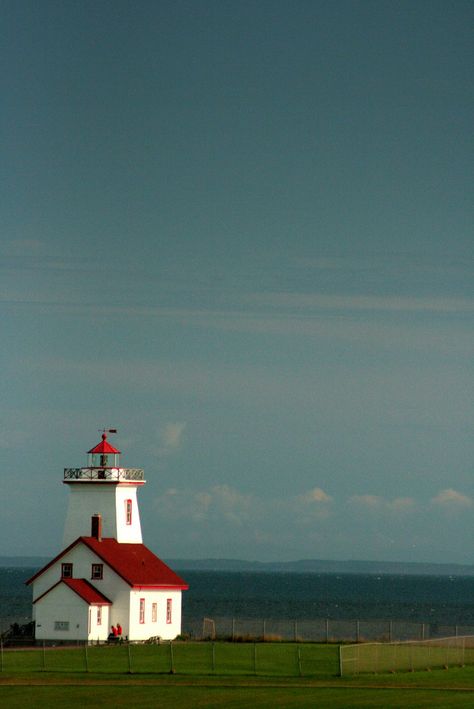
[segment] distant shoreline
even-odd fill
[[[176,570],[185,571],[232,572],[307,573],[324,573],[412,575],[453,576],[474,576],[474,565],[445,563],[372,561],[350,560],[337,561],[333,560],[305,560],[282,562],[264,562],[229,559],[169,559],[165,562]],[[0,556],[0,568],[39,568],[49,562],[51,557],[21,556]]]

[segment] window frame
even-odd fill
[[[145,598],[140,598],[139,603],[139,623],[141,624],[145,624]]]
[[[172,599],[168,597],[166,604],[166,623],[171,625],[172,621]]]
[[[101,626],[102,624],[102,606],[98,605],[100,606],[97,606],[97,611],[96,624],[97,626]]]
[[[56,620],[55,622],[54,620],[54,630],[57,631],[69,631],[70,627],[70,622],[68,621],[60,621]]]
[[[126,525],[128,526],[132,525],[132,499],[126,499],[125,502],[125,517]]]
[[[61,563],[61,579],[69,579],[73,578],[73,563],[69,562],[63,562],[65,563]]]
[[[103,578],[103,563],[92,563],[91,566],[91,580],[102,580]]]
[[[152,602],[152,614],[151,621],[154,623],[158,622],[157,621],[158,611],[158,606],[157,602]]]

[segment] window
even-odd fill
[[[91,571],[91,579],[102,579],[103,577],[103,564],[92,564]]]
[[[152,622],[157,622],[157,603],[155,602],[153,603],[152,604]]]
[[[166,616],[166,620],[167,624],[171,624],[172,622],[172,599],[167,599]]]
[[[69,621],[55,621],[54,624],[54,630],[57,631],[68,631],[69,629]]]
[[[132,522],[132,500],[128,498],[125,502],[126,520],[126,524],[131,526]]]
[[[73,564],[71,563],[62,563],[61,566],[61,577],[64,578],[72,578],[73,576]]]
[[[139,620],[140,624],[144,624],[145,622],[145,599],[141,597],[140,601],[139,614]]]
[[[102,624],[102,606],[97,606],[97,624],[98,626]]]

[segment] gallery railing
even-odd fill
[[[144,470],[136,468],[90,468],[68,468],[64,469],[64,481],[98,481],[102,480],[117,481],[144,481]]]

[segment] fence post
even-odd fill
[[[212,670],[214,673],[216,668],[215,657],[215,644],[213,641],[212,646]]]
[[[392,642],[393,640],[393,623],[391,619],[389,622],[389,642]]]
[[[236,640],[235,639],[235,618],[232,618],[232,641]]]
[[[43,639],[42,654],[42,658],[43,666],[42,665],[43,672],[46,668],[46,657],[45,646],[45,642]]]
[[[254,642],[253,647],[253,666],[254,674],[257,674],[257,646],[256,642]]]
[[[131,650],[131,648],[130,644],[129,642],[127,646],[128,656],[128,665],[129,667],[128,671],[130,675],[132,672]]]
[[[298,635],[297,634],[297,620],[294,620],[294,641],[297,642]]]
[[[423,622],[421,625],[421,639],[424,640],[425,640],[425,625]]]
[[[266,622],[264,618],[263,620],[262,626],[263,636],[263,640],[265,643],[266,633]]]
[[[175,670],[174,668],[174,664],[173,647],[172,641],[171,639],[169,643],[170,651],[170,674],[174,674]]]
[[[327,645],[329,642],[329,620],[330,619],[326,618],[325,625],[325,641]]]
[[[298,671],[300,678],[302,675],[301,655],[301,654],[299,645],[297,645],[297,655],[298,667]]]
[[[88,655],[88,641],[86,640],[84,644],[84,652],[85,666],[86,672],[89,672]]]
[[[356,642],[359,643],[360,641],[360,622],[357,618],[356,623]]]

